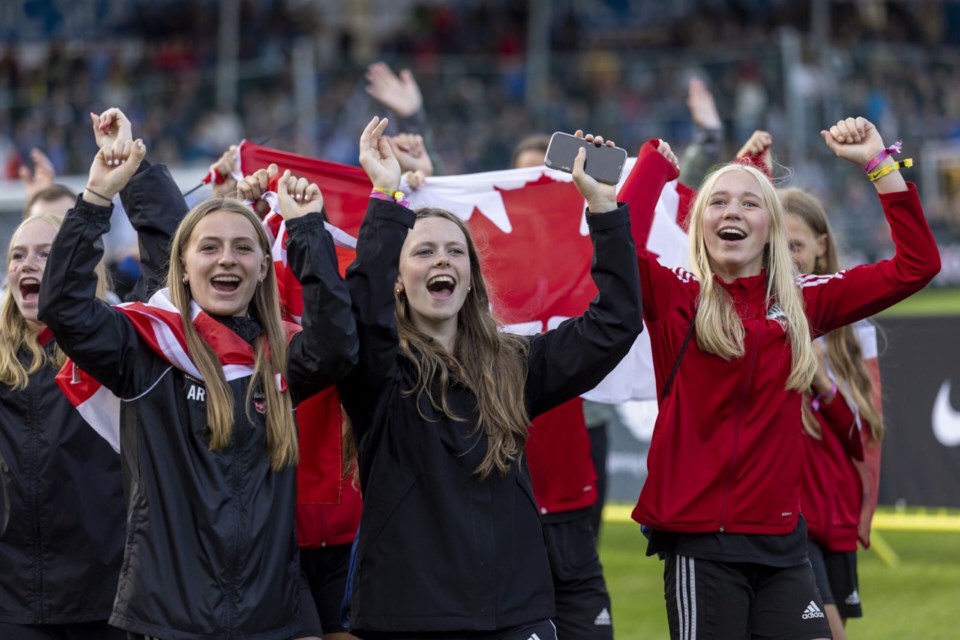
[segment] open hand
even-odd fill
[[[403,69],[398,77],[384,62],[377,62],[369,65],[366,77],[369,83],[366,89],[368,93],[399,117],[403,118],[414,114],[422,108],[423,102],[421,91],[412,73],[407,69]]]
[[[399,162],[396,157],[390,144],[383,134],[389,122],[387,118],[381,119],[376,115],[368,124],[361,135],[359,159],[361,165],[366,172],[374,187],[391,191],[395,191],[399,185],[401,170]]]

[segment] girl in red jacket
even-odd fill
[[[665,558],[665,593],[672,638],[712,637],[827,638],[830,634],[806,551],[807,528],[800,516],[800,483],[803,470],[801,400],[818,367],[811,339],[875,313],[921,289],[939,270],[939,253],[925,220],[915,186],[906,184],[875,127],[863,118],[849,118],[820,133],[833,153],[861,167],[872,162],[870,177],[879,195],[898,250],[894,259],[826,276],[796,276],[787,243],[782,204],[769,178],[752,167],[735,164],[718,169],[706,179],[694,203],[689,222],[691,271],[664,268],[637,242],[644,316],[651,338],[660,409],[648,458],[648,476],[632,516],[651,531],[650,552]],[[666,144],[647,143],[621,195],[636,215],[654,206],[664,183],[677,177],[676,161]],[[634,233],[643,234],[646,226],[635,219]]]
[[[835,329],[814,343],[819,363],[811,388],[803,397],[803,420],[806,463],[801,492],[802,511],[808,526],[808,551],[834,640],[845,640],[844,624],[848,617],[862,617],[858,586],[856,550],[858,531],[863,511],[864,498],[871,487],[864,486],[856,462],[863,462],[865,447],[879,445],[885,427],[876,400],[873,377],[864,360],[864,351],[852,326]],[[802,190],[791,187],[780,192],[786,215],[786,226],[793,259],[801,273],[823,275],[839,271],[838,249],[823,207],[818,199]]]

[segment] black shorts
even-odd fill
[[[544,535],[555,589],[557,637],[561,640],[612,640],[613,632],[610,597],[606,587],[602,568],[596,548],[591,509],[587,508],[564,514],[557,519],[546,517],[543,523]]]
[[[856,552],[836,552],[826,551],[813,541],[808,540],[808,553],[824,603],[836,606],[842,618],[859,618],[863,615],[859,594]]]
[[[764,638],[782,640],[807,640],[832,637],[810,564],[784,568],[748,563],[720,562],[671,554],[665,556],[664,586],[671,640],[687,640]]]
[[[315,615],[304,606],[301,636],[316,635],[321,637],[320,629],[328,634],[346,631],[340,620],[340,609],[346,586],[351,545],[345,544],[311,549],[300,548],[301,572],[305,579],[315,607]]]

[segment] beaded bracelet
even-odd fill
[[[865,172],[869,174],[885,159],[889,156],[895,153],[899,154],[901,152],[902,144],[902,140],[898,140],[898,141],[877,153],[864,167]]]
[[[889,174],[902,168],[908,168],[913,166],[913,158],[908,158],[901,161],[896,161],[867,174],[871,182],[875,182]]]

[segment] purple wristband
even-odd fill
[[[880,163],[892,154],[901,152],[902,144],[902,140],[898,140],[896,143],[882,150],[867,163],[864,168],[865,172],[868,173],[872,172]]]

